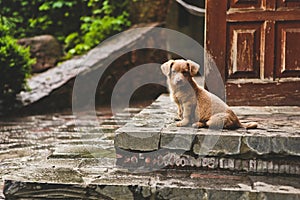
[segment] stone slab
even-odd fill
[[[159,146],[160,138],[160,128],[121,128],[117,130],[115,138],[115,146],[125,149],[129,150],[150,151],[158,150]]]
[[[110,145],[106,143],[102,144],[101,145],[101,141],[98,142],[100,143],[96,145],[84,144],[84,141],[82,141],[82,144],[70,145],[59,145],[59,146],[55,148],[54,152],[48,157],[51,158],[69,158],[67,159],[74,158],[109,158],[114,157],[115,153],[115,149]]]
[[[197,155],[202,155],[200,156],[207,155],[212,156],[237,155],[241,153],[240,151],[241,145],[241,137],[237,135],[236,136],[228,135],[198,135],[195,137],[197,138],[196,142],[193,147],[193,152]]]
[[[161,134],[160,143],[160,148],[165,149],[163,148],[168,149],[179,150],[190,151],[193,145],[193,140],[194,142],[195,135],[189,134]]]
[[[180,150],[191,151],[196,155],[202,156],[206,155],[213,156],[238,156],[251,155],[256,157],[273,155],[270,158],[275,155],[280,157],[285,156],[300,156],[300,107],[232,107],[242,122],[256,121],[259,125],[258,129],[248,130],[244,129],[230,130],[213,130],[205,128],[201,129],[194,129],[190,127],[175,127],[176,105],[172,103],[167,95],[161,95],[156,101],[134,117],[125,126],[127,131],[118,131],[117,140],[115,144],[118,148],[144,151],[146,146],[153,143],[153,138],[149,137],[135,142],[129,133],[133,132],[137,135],[147,134],[147,128],[151,133],[154,126],[162,130],[155,133],[155,148],[146,148],[147,150],[168,149],[176,149]],[[135,127],[144,127],[140,131]],[[160,146],[156,147],[157,142]],[[156,139],[160,139],[158,143]]]
[[[114,37],[108,43],[107,41],[96,47],[84,55],[64,62],[57,66],[37,75],[32,77],[28,79],[27,84],[31,91],[24,91],[19,94],[18,98],[23,106],[28,106],[41,100],[46,97],[50,95],[56,90],[61,89],[64,85],[66,90],[70,90],[72,93],[73,85],[68,87],[68,83],[72,80],[74,80],[77,75],[81,73],[84,74],[93,73],[95,70],[103,68],[105,64],[109,57],[113,55],[117,58],[126,53],[128,49],[136,44],[145,38],[145,35],[150,34],[154,28],[159,26],[159,23],[152,23],[142,28],[138,31],[134,31],[134,29],[130,29],[126,32],[123,32],[122,36],[118,36]]]
[[[272,154],[277,154],[295,156],[300,156],[300,137],[296,136],[281,137],[276,136],[272,137],[264,136],[246,136],[243,140],[244,143],[248,151],[254,152],[259,155],[269,154],[274,153]]]
[[[227,199],[231,200],[240,199],[255,199],[259,200],[266,199],[300,199],[300,187],[298,178],[294,177],[272,177],[248,176],[222,172],[190,171],[170,170],[166,172],[157,171],[144,174],[135,174],[119,171],[109,168],[95,174],[86,173],[88,166],[83,166],[75,169],[61,168],[34,168],[30,171],[26,170],[18,171],[16,176],[5,177],[5,183],[4,192],[6,199],[33,199],[37,198],[58,199],[87,199],[133,199],[212,199]]]

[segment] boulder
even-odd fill
[[[63,54],[62,48],[60,44],[54,36],[50,35],[40,35],[42,36],[37,36],[29,38],[24,38],[19,40],[18,42],[19,44],[27,47],[28,45],[30,48],[31,56],[36,59],[36,63],[32,68],[32,73],[36,73],[45,71],[46,70],[55,66],[62,56]]]

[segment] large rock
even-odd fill
[[[56,38],[50,35],[40,35],[42,36],[37,36],[29,38],[24,38],[19,40],[18,43],[24,46],[30,46],[30,48],[31,56],[37,60],[36,64],[32,66],[32,72],[35,73],[44,71],[55,66],[62,56],[63,54],[62,48]]]

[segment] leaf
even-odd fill
[[[82,17],[79,19],[85,23],[88,23],[92,21],[92,17],[86,16]]]
[[[93,14],[96,15],[101,14],[102,13],[102,9],[95,9],[97,10],[93,10]]]
[[[70,8],[74,6],[75,4],[76,6],[76,2],[65,2],[65,6],[70,7]]]
[[[49,2],[47,2],[43,3],[39,8],[39,11],[45,11],[50,10],[50,6]]]
[[[53,9],[58,8],[62,8],[64,4],[63,3],[62,1],[58,1],[58,2],[53,3],[52,8],[55,8]]]
[[[23,6],[27,6],[28,5],[28,1],[22,1],[21,4]]]
[[[76,53],[76,51],[73,47],[73,49],[71,49],[67,52],[73,55],[77,54]]]

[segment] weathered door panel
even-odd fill
[[[260,55],[261,41],[262,23],[228,23],[227,55],[227,67],[226,72],[227,70],[227,78],[260,78]]]
[[[300,0],[207,0],[206,43],[206,49],[208,53],[212,55],[220,71],[226,87],[226,92],[227,102],[232,105],[300,105]]]
[[[239,9],[243,8],[250,9],[257,8],[261,8],[263,0],[231,0],[228,2],[229,8],[241,8]]]
[[[280,78],[283,77],[300,77],[300,22],[278,22],[276,25],[276,77]]]
[[[298,0],[277,0],[276,4],[277,6],[277,8],[289,8],[287,9],[298,8],[296,7],[300,8],[300,1]]]

